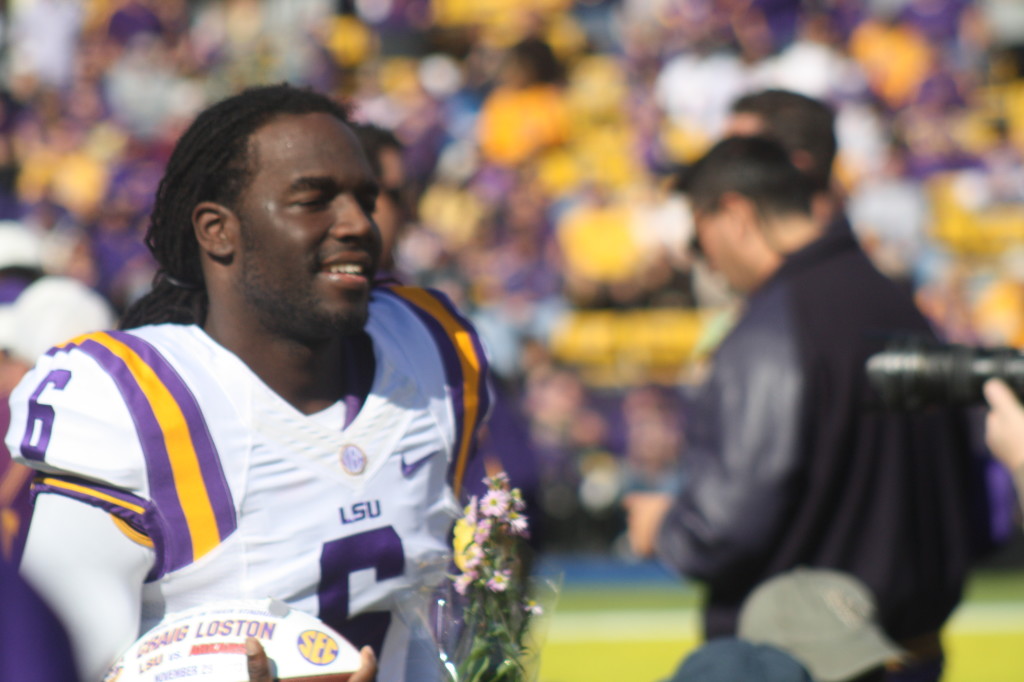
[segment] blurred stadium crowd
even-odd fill
[[[388,188],[407,215],[394,257],[399,278],[442,289],[475,320],[490,350],[501,396],[486,447],[502,457],[517,483],[538,496],[548,546],[579,551],[623,546],[618,501],[626,490],[674,487],[674,463],[685,451],[678,397],[730,316],[731,295],[691,250],[692,228],[684,202],[666,190],[668,178],[716,141],[732,100],[755,89],[786,88],[825,100],[836,109],[839,156],[836,169],[853,227],[880,269],[914,289],[922,308],[950,341],[1024,346],[1024,4],[1014,0],[66,0],[7,0],[3,17],[3,77],[0,95],[0,214],[40,238],[45,271],[74,277],[98,291],[119,311],[147,290],[154,269],[142,240],[155,187],[175,138],[202,106],[251,84],[285,81],[310,85],[351,101],[357,119],[392,130],[403,145],[404,182]]]

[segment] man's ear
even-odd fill
[[[192,225],[201,250],[212,258],[219,261],[229,261],[235,253],[239,232],[239,222],[234,212],[223,205],[212,201],[205,201],[196,205],[192,213]]]

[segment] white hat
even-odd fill
[[[42,268],[42,242],[38,236],[19,222],[10,220],[0,221],[0,269],[15,267]]]
[[[32,363],[50,348],[74,337],[88,332],[111,328],[115,322],[115,314],[108,302],[101,295],[76,280],[68,277],[48,276],[37,280],[23,291],[13,303],[0,313],[0,348],[4,348],[15,358],[27,363]]]

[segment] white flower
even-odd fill
[[[477,507],[478,509],[478,499],[475,495],[471,497],[469,502],[464,509],[464,517],[467,523],[471,525],[476,525],[478,518]]]
[[[491,579],[485,584],[492,592],[504,592],[508,587],[511,581],[511,574],[509,570],[495,572]]]
[[[485,478],[484,482],[488,484],[489,488],[493,490],[500,489],[508,489],[509,485],[509,477],[504,471],[500,471],[490,478]]]
[[[510,528],[513,534],[522,537],[528,537],[529,533],[529,527],[527,518],[520,514],[514,512],[510,515],[509,520]]]
[[[510,510],[511,497],[508,492],[501,490],[490,490],[483,498],[480,503],[480,511],[485,516],[500,518],[504,516]]]

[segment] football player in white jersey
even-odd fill
[[[16,459],[36,469],[35,504],[20,570],[66,621],[84,680],[98,680],[112,660],[165,614],[217,600],[273,597],[318,616],[358,645],[376,650],[381,681],[430,679],[412,660],[409,629],[396,615],[397,599],[438,578],[467,463],[489,404],[486,359],[475,332],[440,293],[409,287],[372,287],[381,245],[371,216],[378,188],[342,107],[308,90],[283,85],[250,89],[203,111],[178,142],[157,194],[146,241],[160,266],[152,292],[126,313],[121,330],[80,336],[48,351],[14,391],[7,443]]]

